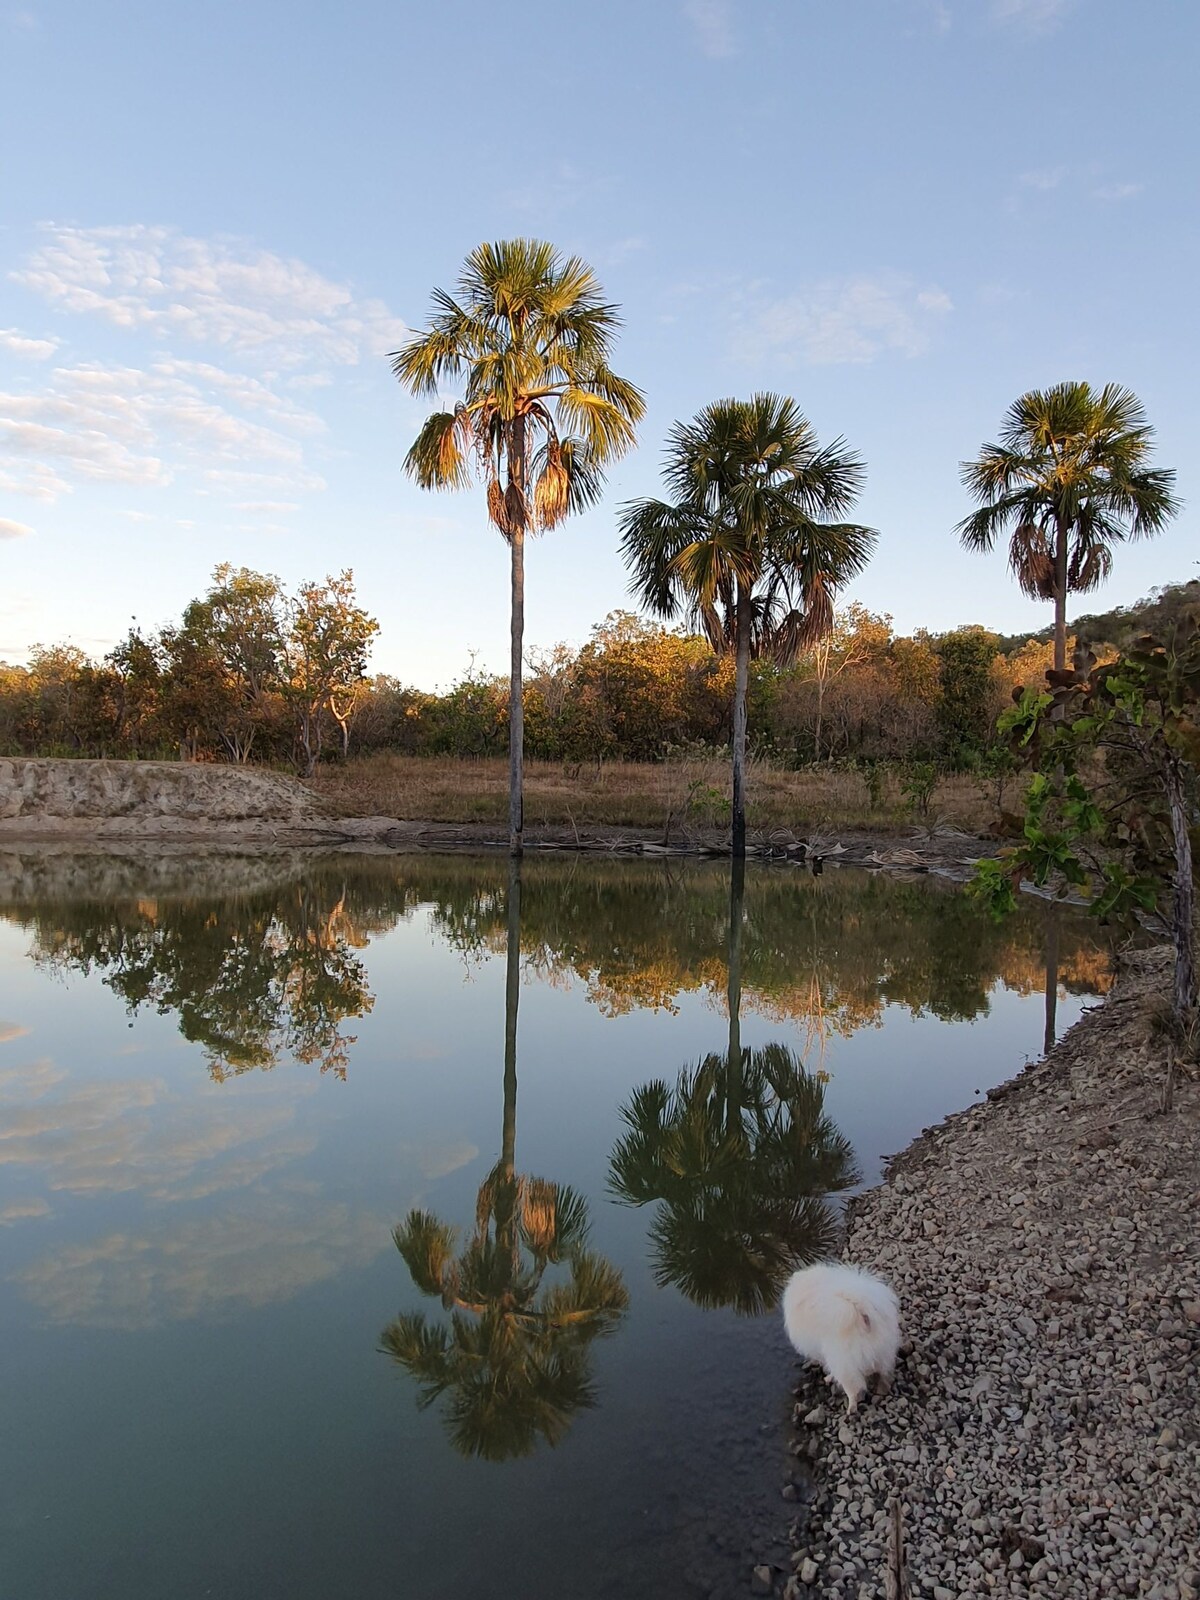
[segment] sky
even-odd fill
[[[1012,633],[1051,621],[1010,582],[1004,557],[963,552],[952,529],[970,509],[957,475],[1022,392],[1071,378],[1131,386],[1157,429],[1157,464],[1175,466],[1185,511],[1165,536],[1118,551],[1114,578],[1078,610],[1128,603],[1158,584],[1197,576],[1196,337],[1199,7],[1176,0],[617,0],[601,5],[530,0],[509,12],[473,1],[148,0],[0,0],[0,659],[24,660],[31,646],[68,641],[99,657],[128,630],[174,620],[223,560],[276,574],[290,586],[352,566],[360,600],[382,624],[373,666],[423,688],[448,685],[467,668],[505,670],[508,620],[507,549],[486,521],[481,492],[423,494],[401,468],[425,411],[392,378],[386,354],[425,323],[434,286],[452,288],[464,255],[482,240],[534,235],[587,258],[625,319],[612,365],[647,393],[638,449],[610,469],[604,502],[537,541],[527,556],[526,644],[581,643],[610,610],[631,606],[614,520],[621,502],[655,492],[668,428],[716,398],[772,388],[794,396],[823,441],[842,436],[869,464],[858,516],[881,532],[875,560],[845,597],[892,616],[900,632],[977,622]]]

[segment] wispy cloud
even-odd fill
[[[16,539],[30,535],[35,531],[27,525],[10,519],[0,518],[0,540]]]
[[[51,338],[37,338],[24,335],[16,329],[0,329],[0,349],[20,358],[38,361],[47,359],[52,356],[59,347],[59,341]]]
[[[909,278],[886,274],[823,281],[781,298],[759,302],[738,319],[735,334],[736,347],[745,358],[756,361],[771,355],[812,365],[867,363],[887,353],[918,357],[928,348],[931,332],[952,308],[950,296],[937,285],[919,286]]]
[[[1117,182],[1099,185],[1092,192],[1094,198],[1109,202],[1119,202],[1133,197],[1142,192],[1144,188],[1143,183],[1131,182]]]
[[[381,302],[362,297],[304,264],[238,241],[199,239],[168,228],[143,226],[85,229],[46,226],[39,244],[13,278],[60,310],[100,322],[130,336],[129,363],[89,361],[52,367],[36,382],[0,395],[0,490],[49,501],[87,484],[116,483],[155,489],[182,480],[244,499],[294,502],[297,494],[325,487],[308,461],[309,444],[327,432],[323,418],[304,401],[328,385],[333,371],[375,360],[402,340],[407,329]],[[9,329],[0,334],[0,349],[41,361],[53,356],[58,344]]]
[[[996,23],[1032,34],[1044,33],[1059,25],[1076,4],[1076,0],[991,0],[991,16]]]
[[[729,0],[686,0],[681,13],[692,28],[696,44],[703,54],[712,59],[721,59],[733,55],[737,48],[733,29],[732,6]]]
[[[1064,165],[1057,165],[1052,167],[1031,170],[1020,174],[1017,180],[1019,187],[1039,192],[1049,192],[1059,187],[1067,177],[1070,169]]]
[[[167,227],[136,225],[87,229],[51,226],[44,229],[44,241],[13,279],[66,311],[95,314],[120,329],[148,329],[158,336],[269,360],[287,369],[323,364],[354,365],[365,356],[382,354],[402,340],[406,328],[379,300],[360,300],[349,286],[331,281],[299,260],[284,258],[239,241],[190,237]]]

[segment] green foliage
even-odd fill
[[[1167,638],[1144,637],[1119,659],[1096,667],[1091,656],[1080,655],[1072,672],[1048,673],[1046,690],[1026,689],[1001,724],[1013,747],[1035,768],[1026,793],[1021,840],[998,861],[979,866],[974,889],[1000,914],[1012,908],[1015,887],[1023,880],[1084,890],[1097,917],[1130,924],[1148,920],[1171,936],[1175,951],[1174,1017],[1181,1034],[1187,1031],[1196,1004],[1194,842],[1200,810],[1196,771],[1200,756],[1200,623],[1191,615],[1177,624]]]
[[[939,776],[937,768],[932,762],[914,762],[905,768],[901,788],[901,792],[912,810],[923,817],[928,816]]]

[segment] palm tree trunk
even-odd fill
[[[516,1109],[517,1101],[517,1026],[520,980],[521,866],[519,858],[514,856],[509,863],[507,910],[504,1073],[504,1100],[501,1165],[506,1176],[511,1178],[515,1170]]]
[[[748,709],[748,675],[750,644],[750,595],[739,581],[735,605],[735,679],[733,713],[733,785],[732,808],[732,854],[735,859],[744,858],[746,846],[746,779],[745,775]]]
[[[1057,533],[1055,560],[1055,584],[1054,667],[1057,672],[1065,671],[1066,661],[1066,625],[1068,546],[1067,528],[1062,515],[1056,517]]]
[[[517,515],[512,517],[510,539],[511,561],[511,635],[509,737],[510,741],[509,810],[510,855],[520,856],[523,848],[523,701],[522,678],[524,613],[524,540],[527,520],[525,440],[525,425],[523,416],[513,421],[509,465],[510,482],[517,489],[520,503]]]

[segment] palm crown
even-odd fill
[[[469,254],[459,278],[457,297],[435,289],[433,324],[392,356],[396,377],[414,394],[433,396],[461,380],[463,397],[451,409],[430,415],[406,457],[405,468],[423,488],[458,489],[471,484],[473,457],[486,477],[489,517],[504,536],[547,529],[598,498],[601,466],[629,450],[645,404],[638,388],[612,371],[608,362],[620,319],[616,307],[604,301],[594,273],[579,257],[564,258],[546,242],[521,239],[481,245]]]
[[[714,648],[735,654],[733,853],[745,854],[744,781],[748,663],[752,654],[768,654],[785,663],[832,626],[833,592],[866,565],[878,536],[871,528],[840,520],[855,503],[864,478],[864,465],[840,439],[823,448],[793,400],[765,392],[746,401],[721,400],[703,409],[692,422],[676,424],[670,436],[663,473],[670,500],[646,499],[627,505],[621,513],[622,549],[638,599],[651,610],[669,619],[682,613],[703,628]]]
[[[989,552],[1002,535],[1009,534],[1009,564],[1022,589],[1032,597],[1053,600],[1056,606],[1056,668],[1065,666],[1065,608],[1068,593],[1096,589],[1112,571],[1112,545],[1159,533],[1180,508],[1173,494],[1174,471],[1147,466],[1154,433],[1135,394],[1113,383],[1097,392],[1086,382],[1065,382],[1046,390],[1026,393],[1009,408],[1000,431],[1000,442],[983,446],[978,459],[961,464],[962,481],[980,508],[957,524],[960,537],[967,549]]]

